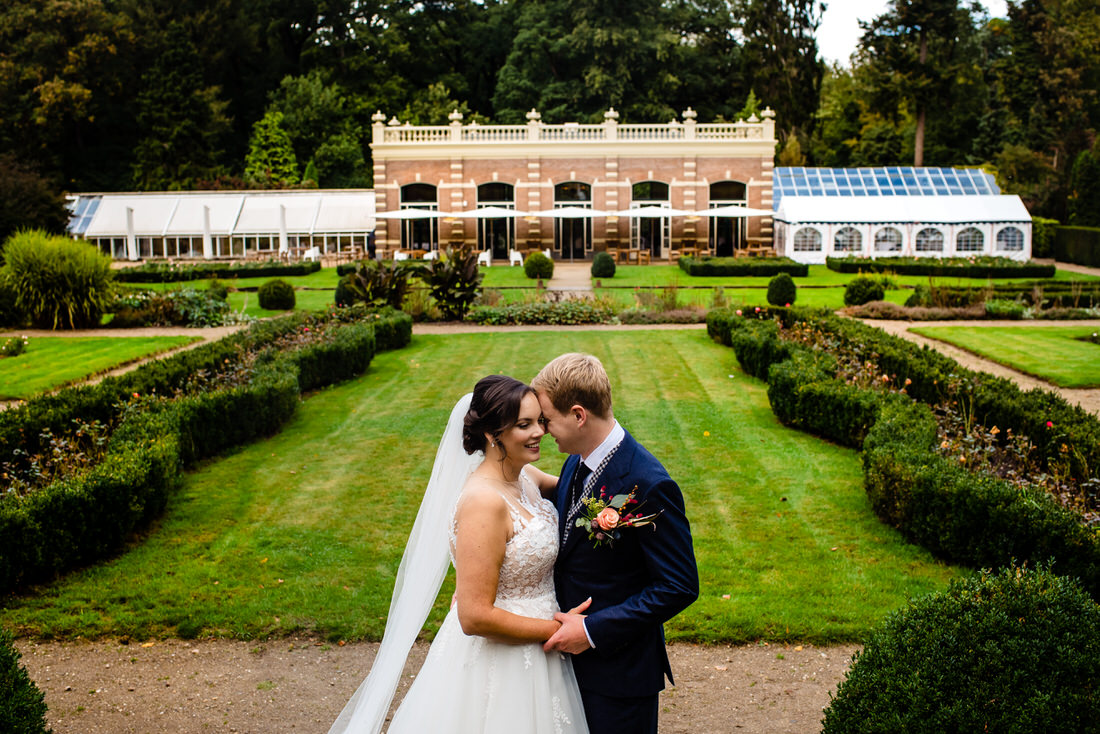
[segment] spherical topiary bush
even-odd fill
[[[284,311],[294,309],[296,301],[294,287],[283,279],[273,279],[262,284],[258,291],[259,304],[261,308],[268,310]]]
[[[527,258],[524,264],[524,268],[526,276],[531,279],[548,279],[552,278],[554,269],[554,262],[542,252],[532,252]]]
[[[883,300],[885,293],[884,287],[881,282],[871,277],[865,276],[858,276],[847,283],[844,294],[844,303],[849,306],[860,305],[873,301]]]
[[[791,276],[787,273],[779,273],[769,281],[767,293],[767,299],[768,303],[774,306],[785,306],[793,304],[796,300],[797,288]]]
[[[47,708],[43,694],[29,677],[24,667],[19,664],[20,655],[13,645],[11,636],[6,630],[0,629],[0,732],[15,734],[32,734],[44,733],[48,731],[45,720]]]
[[[954,582],[948,591],[914,600],[908,607],[889,616],[854,657],[851,668],[825,712],[823,734],[898,732],[913,734],[952,732],[1096,732],[1100,723],[1100,608],[1076,581],[1044,571],[1011,568],[994,575]]]
[[[597,252],[594,256],[591,268],[591,275],[595,278],[610,278],[614,277],[616,269],[616,265],[613,257],[608,252]]]

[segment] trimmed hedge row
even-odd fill
[[[105,459],[87,472],[58,482],[22,498],[8,498],[0,503],[0,594],[95,561],[119,548],[128,536],[160,513],[183,468],[230,448],[276,432],[294,415],[301,393],[359,375],[368,367],[376,348],[375,328],[388,321],[386,346],[403,346],[411,333],[411,318],[402,314],[365,323],[350,323],[334,327],[319,340],[285,351],[270,349],[260,354],[248,384],[170,399],[153,395],[114,409],[127,411],[110,439]],[[158,368],[151,362],[142,383],[164,387],[183,381],[186,366],[209,365],[212,360],[239,358],[245,344],[266,344],[303,326],[309,314],[296,314],[271,322],[263,322],[247,334],[238,333],[209,346],[209,354]],[[118,389],[85,388],[80,394],[84,399],[54,404],[54,413],[32,411],[33,416],[61,420],[63,410],[92,405],[105,406]],[[25,421],[21,431],[9,428],[9,436],[29,431]],[[32,408],[40,399],[27,403]]]
[[[47,711],[43,693],[30,678],[25,668],[19,663],[20,655],[9,632],[0,627],[0,732],[7,734],[46,734],[50,731],[46,724],[45,716]]]
[[[681,257],[678,261],[679,267],[690,276],[703,277],[735,277],[750,276],[769,277],[785,272],[793,277],[807,277],[809,265],[802,263],[798,263],[788,258],[753,258],[705,257]]]
[[[708,317],[708,332],[719,341],[732,346],[746,373],[767,377],[769,401],[781,422],[863,450],[865,488],[879,517],[940,557],[974,566],[1004,566],[1014,562],[1052,560],[1057,573],[1079,577],[1091,594],[1100,599],[1100,541],[1070,512],[1039,490],[1018,490],[1000,479],[970,473],[935,452],[936,425],[928,406],[899,395],[859,388],[834,378],[833,357],[780,339],[776,324],[736,316],[729,310],[714,310]],[[805,320],[856,347],[862,359],[872,360],[896,381],[911,380],[906,389],[911,398],[936,404],[951,389],[967,391],[957,399],[972,402],[978,422],[1025,433],[1051,458],[1065,442],[1084,476],[1097,457],[1100,421],[1053,394],[1037,390],[1024,393],[1007,380],[971,373],[933,350],[921,349],[864,324],[792,309],[774,309],[762,314],[777,317],[787,327]],[[1043,418],[1031,414],[1036,411],[1066,420],[1056,439]]]
[[[1094,267],[1100,267],[1100,228],[1060,226],[1055,228],[1053,247],[1053,255],[1056,260]]]
[[[614,309],[603,303],[580,299],[555,302],[520,303],[497,306],[476,306],[466,315],[465,320],[471,323],[497,325],[538,324],[568,325],[609,323],[615,316]]]
[[[831,270],[842,273],[878,272],[891,271],[899,275],[906,275],[975,278],[1053,278],[1056,271],[1056,266],[1032,263],[1021,263],[1005,258],[981,258],[976,262],[961,258],[944,259],[929,257],[894,257],[872,258],[846,257],[842,258],[826,258],[826,265]]]
[[[160,263],[151,263],[136,267],[115,270],[115,280],[119,282],[144,283],[154,283],[175,282],[216,278],[220,279],[303,276],[319,271],[321,267],[320,262],[307,262],[288,264],[272,261],[265,263],[171,265]]]

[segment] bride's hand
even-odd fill
[[[592,602],[592,598],[590,597],[585,601],[573,608],[568,611],[568,614],[582,614],[590,606]]]

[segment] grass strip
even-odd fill
[[[950,344],[1000,364],[1066,388],[1100,388],[1100,346],[1080,339],[1097,332],[1096,326],[1073,326],[1057,327],[1016,325],[1009,326],[976,327],[964,326],[911,328],[912,332]]]
[[[37,394],[62,387],[137,361],[199,341],[201,336],[183,336],[140,337],[41,337],[30,339],[27,351],[16,357],[0,359],[0,399],[27,399]]]

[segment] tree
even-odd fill
[[[18,160],[13,154],[0,154],[0,246],[14,232],[21,229],[38,229],[55,234],[63,233],[68,219],[61,194],[31,165]]]
[[[174,190],[191,188],[197,179],[214,177],[219,173],[222,142],[232,126],[225,113],[227,105],[220,97],[220,89],[204,84],[198,53],[182,25],[173,23],[161,39],[159,55],[142,78],[143,87],[137,98],[137,116],[142,136],[136,144],[133,183],[140,190]]]
[[[602,121],[602,114],[611,106],[620,111],[624,119],[650,121],[674,118],[677,113],[664,99],[666,90],[675,86],[675,74],[668,66],[679,38],[666,27],[667,14],[660,0],[529,0],[521,5],[515,24],[517,30],[506,62],[499,72],[493,101],[497,118],[506,122],[521,123],[528,109],[537,108],[546,122],[578,120]]]
[[[1081,151],[1076,158],[1071,175],[1069,202],[1069,223],[1073,225],[1095,227],[1100,226],[1100,142],[1091,150]]]
[[[819,59],[815,36],[825,5],[817,0],[751,0],[745,4],[742,20],[742,33],[745,40],[740,56],[743,78],[752,80],[752,85],[764,102],[776,111],[777,124],[786,131],[798,130],[806,134],[812,133],[814,114],[818,107],[820,90],[824,67]]]
[[[966,106],[975,99],[975,89],[981,88],[981,80],[971,61],[975,32],[971,17],[972,9],[961,8],[958,0],[892,0],[890,10],[870,23],[860,23],[864,30],[859,52],[860,63],[866,70],[871,105],[880,110],[908,110],[915,120],[913,135],[913,166],[923,166],[925,161],[925,140],[929,109],[945,109],[956,103]]]
[[[298,183],[298,167],[290,137],[282,127],[283,113],[276,111],[270,111],[254,125],[248,155],[245,161],[245,179],[250,185],[262,188],[284,188]]]

